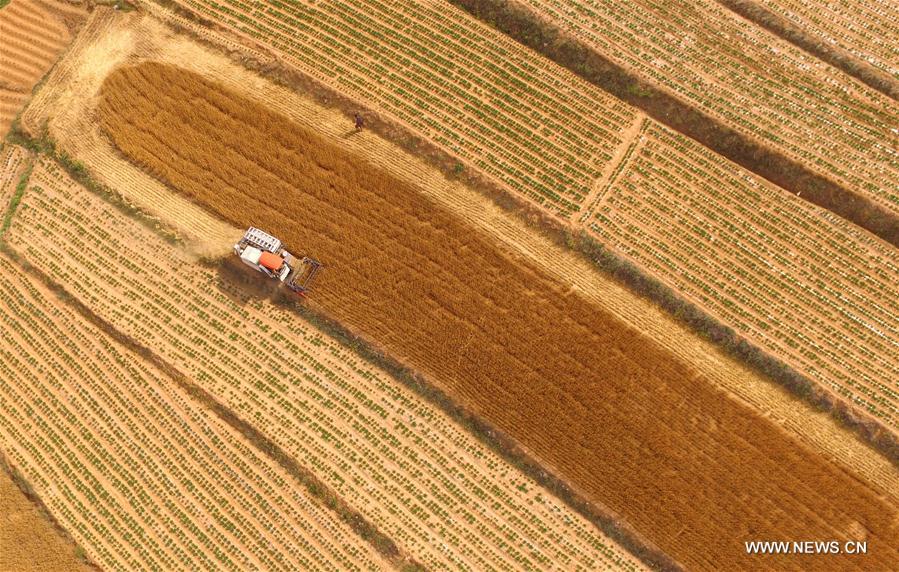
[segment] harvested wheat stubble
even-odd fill
[[[590,229],[607,244],[625,254],[773,355],[781,356],[798,370],[867,411],[895,431],[899,422],[899,276],[899,251],[828,212],[783,193],[779,188],[720,158],[693,141],[652,121],[639,147],[612,188],[606,192]]]
[[[428,374],[526,446],[589,497],[610,507],[681,563],[702,568],[828,568],[852,565],[842,558],[747,558],[743,542],[755,538],[847,538],[861,530],[873,548],[866,563],[888,568],[899,566],[896,510],[867,487],[732,400],[681,361],[606,312],[562,288],[526,262],[507,256],[492,242],[427,201],[416,189],[354,159],[291,122],[194,75],[156,63],[118,70],[104,84],[101,121],[119,148],[159,177],[235,224],[264,226],[291,245],[314,254],[328,265],[314,297],[321,308]]]
[[[0,256],[0,328],[5,333],[0,348],[0,446],[35,489],[45,506],[104,570],[381,570],[390,566],[328,509],[318,504],[280,468],[193,398],[180,386],[94,326],[6,258]]]
[[[38,162],[8,241],[24,261],[37,265],[51,249],[55,257],[43,264],[64,289],[101,319],[175,368],[241,418],[255,421],[259,432],[310,471],[428,569],[517,570],[641,570],[641,566],[622,549],[446,417],[383,372],[360,363],[359,357],[289,311],[247,296],[247,292],[209,269],[190,265],[183,252],[74,182],[50,162]],[[258,275],[248,271],[248,281],[259,289]]]
[[[892,0],[833,0],[826,2],[811,0],[753,0],[757,3],[788,20],[813,37],[846,50],[858,58],[887,73],[899,82],[899,31],[899,4]]]
[[[899,214],[899,158],[895,151],[899,136],[892,130],[899,119],[894,101],[791,44],[741,18],[714,0],[687,0],[618,2],[610,0],[524,0],[507,3],[473,0],[460,2],[470,7],[524,4],[539,18],[556,25],[608,59],[739,132],[754,137],[776,151],[833,180],[853,192],[874,201],[894,216]]]

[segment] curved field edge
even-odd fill
[[[441,254],[447,239],[468,232],[454,227],[455,223],[402,184],[371,168],[364,168],[343,155],[341,151],[312,137],[284,119],[207,83],[193,74],[181,73],[155,64],[145,64],[137,68],[121,69],[108,78],[101,107],[101,117],[117,144],[156,174],[237,224],[247,224],[246,213],[251,212],[256,225],[260,221],[288,241],[321,253],[341,269],[341,275],[335,278],[333,269],[317,290],[316,303],[383,344],[394,353],[411,356],[411,361],[439,379],[453,380],[455,393],[463,395],[466,402],[477,403],[480,410],[489,409],[488,418],[506,419],[498,424],[545,459],[549,456],[552,466],[564,468],[561,472],[580,488],[593,491],[592,496],[608,504],[638,528],[653,530],[652,538],[688,565],[703,559],[689,548],[718,542],[723,551],[734,549],[724,538],[740,533],[733,529],[742,527],[741,520],[730,520],[727,529],[691,529],[673,544],[664,531],[668,524],[658,514],[650,520],[636,508],[641,505],[641,486],[653,490],[662,487],[652,498],[652,505],[658,509],[659,497],[676,503],[695,494],[684,491],[676,495],[667,493],[667,488],[711,478],[719,485],[704,489],[705,494],[730,495],[723,483],[729,479],[716,470],[722,451],[721,440],[729,433],[717,431],[718,423],[730,428],[739,419],[742,428],[755,434],[755,445],[730,443],[727,449],[732,454],[735,446],[742,451],[739,462],[756,468],[766,463],[752,451],[763,441],[773,450],[785,451],[776,442],[789,440],[784,435],[771,431],[767,423],[754,416],[741,417],[748,413],[733,403],[717,398],[715,407],[701,397],[709,389],[705,380],[684,370],[682,365],[668,355],[661,361],[647,358],[647,354],[661,358],[664,353],[644,338],[634,337],[626,329],[616,331],[619,341],[611,346],[608,340],[594,339],[588,343],[582,336],[595,337],[599,332],[580,329],[590,323],[603,323],[607,329],[614,323],[605,316],[589,318],[597,310],[568,295],[555,299],[555,288],[538,272],[527,266],[499,258],[475,235],[464,236],[463,243],[452,248],[455,258]],[[627,426],[639,433],[645,428],[663,426],[674,435],[685,422],[690,425],[691,414],[678,409],[701,407],[697,404],[681,403],[675,407],[658,403],[652,420],[644,418],[643,405],[636,409],[631,407],[632,400],[665,400],[663,388],[673,382],[690,385],[688,393],[703,402],[701,417],[714,414],[707,408],[724,407],[714,428],[715,438],[705,434],[705,429],[693,426],[683,428],[690,436],[689,443],[678,441],[678,447],[706,447],[716,451],[712,465],[700,462],[702,477],[686,475],[700,468],[694,464],[706,454],[688,454],[691,460],[678,463],[678,476],[659,484],[657,474],[667,471],[664,459],[640,458],[641,463],[661,461],[661,465],[643,475],[649,467],[636,465],[625,445],[629,440]],[[793,451],[800,456],[792,456],[790,474],[781,475],[787,480],[774,487],[781,491],[793,490],[790,502],[798,502],[795,496],[804,490],[788,484],[806,462],[814,464],[818,480],[825,474],[837,477],[826,460],[811,461],[816,456],[800,447]],[[548,387],[524,368],[538,367],[537,371],[552,362],[527,362],[534,359],[543,360],[555,355],[564,356],[566,371],[573,371],[589,363],[587,370],[572,378],[558,370],[553,375],[559,385]],[[565,448],[558,444],[568,442],[569,433],[562,426],[571,420],[581,427],[588,444],[575,469]],[[189,147],[188,137],[176,142],[166,133],[176,125],[197,137],[201,132],[204,140],[213,139],[223,146],[213,160],[207,151]],[[633,372],[626,374],[631,347],[639,347],[643,366],[653,362],[653,372],[643,367],[639,376],[647,385],[638,391],[642,397],[633,394],[638,389],[625,381]],[[494,333],[486,337],[472,330],[466,305],[459,296],[463,291],[483,300],[485,305],[478,307],[478,327]],[[585,386],[571,383],[572,379],[586,379],[602,378],[605,391],[615,394],[615,414],[609,409],[608,396],[582,393]],[[530,426],[519,407],[526,403],[531,415],[535,407],[557,407],[540,416],[544,420],[540,433],[534,434],[532,428],[524,433],[518,427]],[[770,490],[782,465],[767,467],[765,478],[756,480],[751,472],[743,471],[741,477],[750,479],[749,491]],[[630,477],[629,483],[617,482],[614,490],[605,489],[609,484],[594,481],[596,473],[625,466]],[[625,425],[613,427],[597,418],[574,420],[571,416],[582,411],[577,404],[586,402],[585,411],[606,411]],[[316,182],[314,173],[323,168],[328,175],[319,174],[343,191],[340,199],[326,199],[329,191]],[[188,98],[202,105],[206,111],[203,118],[183,115],[178,104]],[[264,188],[281,197],[278,206],[267,203],[265,196],[253,197],[244,195],[240,188]],[[514,325],[527,316],[528,330],[544,344],[538,353]],[[416,304],[418,292],[430,292],[439,302],[435,313],[423,314],[420,309],[429,307],[430,303]],[[673,507],[664,514],[680,516],[668,531],[675,537],[673,527],[682,532],[690,514]],[[407,224],[416,229],[416,252],[410,251],[400,238],[406,230],[399,230]],[[371,299],[390,300],[396,311],[387,316],[378,315]],[[519,304],[510,305],[503,299],[526,286],[534,287],[530,292],[515,294],[518,299],[527,299],[530,313]],[[605,461],[604,467],[590,466],[591,479],[584,480],[584,457],[591,458],[597,456]],[[298,227],[282,209],[286,205],[303,215],[303,228]],[[384,184],[389,184],[394,201],[401,195],[400,205],[385,203],[381,191]],[[353,193],[366,195],[364,215],[355,211]],[[586,321],[575,329],[568,329],[566,316],[582,316]],[[255,150],[249,149],[250,141],[264,131],[267,151],[257,142]],[[435,315],[444,315],[441,305],[452,310],[451,325],[435,319]],[[245,138],[237,141],[220,132],[226,128],[239,130]],[[155,159],[155,154],[167,147],[173,159],[164,163]],[[543,319],[551,321],[553,334],[546,336],[540,334]],[[310,169],[300,172],[293,169],[310,161],[305,152],[316,155]],[[242,215],[232,208],[248,201],[254,206]],[[599,358],[595,348],[614,348],[614,354]],[[411,332],[432,331],[431,338],[423,340]],[[406,259],[425,253],[430,260],[413,262]],[[556,304],[579,306],[562,312],[555,309]],[[402,283],[416,284],[414,291],[396,288]],[[543,441],[551,430],[553,447],[548,449]],[[341,227],[337,221],[352,221],[353,231]],[[471,336],[474,343],[460,350],[457,346]],[[155,120],[151,126],[137,118],[154,115]],[[343,176],[355,180],[359,188],[345,185]],[[367,257],[363,267],[351,261],[357,256]],[[448,351],[458,357],[448,361],[439,357]],[[564,391],[571,394],[548,397],[545,392]],[[659,448],[676,457],[680,454],[668,446]],[[435,249],[434,233],[439,233],[441,246]],[[826,509],[820,505],[810,510],[832,510],[829,499]],[[557,410],[561,403],[569,403],[569,410]],[[740,556],[730,551],[727,557],[739,561]],[[197,169],[195,160],[207,166],[207,170]],[[502,332],[495,330],[493,324],[505,324]],[[330,210],[344,208],[349,211],[326,214]],[[230,167],[217,163],[227,156]],[[760,507],[744,507],[747,515]],[[366,284],[366,289],[361,291],[352,284]],[[614,370],[608,368],[610,356],[615,362]],[[450,330],[454,331],[452,340],[443,334]],[[559,420],[551,428],[545,420]],[[138,123],[143,127],[139,133],[132,127]],[[384,249],[391,251],[393,258],[387,259]],[[428,223],[415,218],[427,215]],[[412,268],[416,269],[414,279],[408,274]],[[418,308],[413,315],[406,312],[413,307]],[[414,346],[425,342],[427,350]],[[504,349],[493,351],[498,342]],[[377,225],[386,225],[392,229],[387,231]],[[509,361],[513,355],[522,363]],[[891,535],[888,525],[882,532]],[[717,503],[741,502],[734,499]],[[250,123],[246,123],[248,115],[254,116]],[[482,261],[472,258],[491,260],[485,265]],[[460,282],[461,275],[467,279],[467,283]],[[508,383],[497,383],[501,379],[508,379]],[[657,383],[657,392],[649,389]],[[692,543],[684,536],[694,536]],[[377,244],[374,252],[370,240]],[[448,269],[461,264],[464,268]],[[251,131],[251,124],[260,132]],[[441,265],[434,260],[448,261]],[[384,283],[384,276],[393,277]],[[484,371],[485,364],[489,364],[489,371]],[[809,496],[806,502],[816,503]],[[211,131],[219,134],[209,138]],[[391,213],[388,219],[382,211]],[[296,144],[304,151],[296,151]],[[410,210],[417,213],[410,218]],[[351,274],[362,273],[352,279]],[[439,366],[431,358],[440,360]],[[216,193],[211,193],[213,182]],[[620,502],[626,496],[628,503]]]
[[[814,171],[772,148],[732,128],[619,65],[553,24],[539,17],[527,7],[505,0],[449,0],[455,5],[487,24],[492,26],[586,80],[639,109],[657,121],[697,141],[726,158],[809,202],[826,209],[868,231],[894,246],[899,246],[899,216],[876,203],[829,178]]]
[[[773,380],[799,398],[827,414],[881,452],[893,463],[899,465],[899,433],[865,410],[822,385],[730,326],[628,259],[602,243],[588,231],[579,231],[551,216],[531,202],[500,187],[491,179],[472,169],[459,169],[458,160],[442,148],[419,136],[402,124],[391,119],[306,75],[297,69],[212,33],[218,26],[177,5],[169,12],[150,2],[147,7],[177,30],[226,53],[239,64],[261,74],[275,83],[308,95],[322,106],[338,109],[350,117],[354,111],[362,110],[372,120],[367,127],[411,154],[423,159],[438,169],[450,180],[457,180],[481,192],[498,206],[558,244],[582,256],[588,262],[641,296],[660,306],[673,318],[765,377]],[[196,21],[209,29],[196,29]]]

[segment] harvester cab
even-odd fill
[[[314,278],[323,266],[320,262],[307,256],[296,257],[284,249],[280,240],[273,236],[255,227],[250,227],[242,238],[234,247],[234,251],[244,263],[258,271],[285,284],[291,290],[303,296],[309,290]]]

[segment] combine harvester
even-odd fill
[[[234,247],[234,251],[244,263],[258,271],[285,284],[292,291],[304,296],[309,289],[315,276],[322,267],[321,263],[309,257],[298,258],[283,249],[281,241],[268,233],[254,227],[250,227],[242,238]]]

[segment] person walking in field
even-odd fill
[[[361,131],[364,126],[364,119],[358,112],[354,112],[354,124],[356,131]]]

